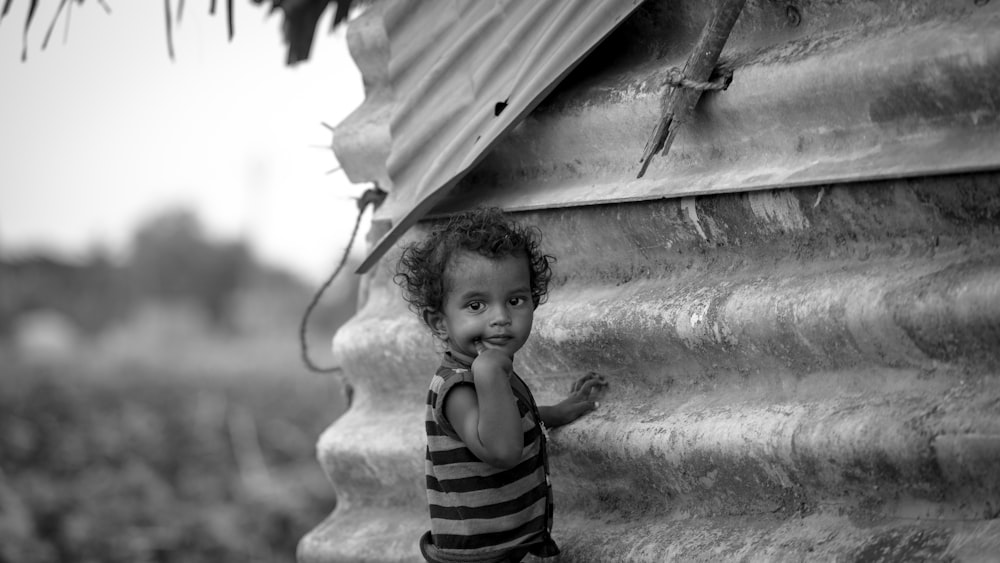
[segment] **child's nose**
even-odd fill
[[[511,318],[509,312],[505,307],[499,307],[494,309],[495,312],[493,317],[491,320],[491,325],[498,326],[505,326],[511,324]]]

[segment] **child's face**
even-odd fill
[[[526,256],[522,255],[491,259],[472,252],[463,251],[452,257],[446,270],[445,286],[448,290],[440,312],[428,314],[428,322],[438,336],[446,339],[452,352],[470,361],[477,356],[477,343],[481,342],[486,348],[501,350],[511,357],[524,345],[531,331],[534,309],[531,292],[529,264]]]

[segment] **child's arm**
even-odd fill
[[[469,385],[457,386],[451,390],[445,398],[444,412],[450,423],[467,447],[482,461],[498,468],[507,469],[514,467],[520,460],[523,448],[523,435],[520,417],[510,385],[509,378],[512,371],[512,360],[501,352],[483,349],[472,364],[475,383],[475,391]]]
[[[594,395],[608,386],[603,376],[591,372],[579,378],[573,385],[569,396],[563,401],[555,405],[538,407],[539,413],[546,427],[553,428],[567,424],[598,407],[598,403],[594,400]]]

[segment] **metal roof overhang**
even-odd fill
[[[357,60],[359,51],[375,52],[374,58],[362,53],[358,64],[366,78],[371,100],[336,130],[336,136],[347,135],[333,146],[351,181],[375,181],[390,194],[381,210],[394,219],[392,229],[377,243],[358,271],[366,271],[405,231],[434,207],[504,134],[537,105],[572,68],[639,5],[641,0],[477,1],[428,2],[402,0],[379,3],[363,15],[351,47]]]
[[[670,67],[684,64],[691,34],[707,16],[711,7],[691,0],[670,3],[672,22],[655,33],[675,37],[663,58],[606,68],[530,112],[555,84],[628,13],[616,3],[593,4],[575,10],[562,3],[510,3],[386,3],[351,24],[350,42],[369,91],[364,105],[336,129],[335,149],[352,182],[374,181],[391,193],[377,215],[393,223],[360,270],[365,271],[420,217],[446,214],[474,205],[499,205],[508,209],[531,209],[996,169],[1000,161],[1000,6],[945,0],[902,11],[890,3],[854,2],[804,13],[802,24],[787,25],[784,6],[761,4],[743,13],[724,54],[737,71],[727,92],[704,94],[693,119],[685,125],[667,158],[657,157],[643,178],[636,179],[643,147],[658,119],[661,87]],[[426,12],[424,6],[447,6],[455,13]],[[510,104],[497,116],[498,101]]]

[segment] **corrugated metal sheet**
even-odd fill
[[[685,124],[667,157],[656,157],[643,178],[636,178],[643,147],[659,115],[658,85],[674,60],[654,68],[639,66],[613,69],[618,75],[591,79],[589,87],[559,93],[530,115],[467,176],[432,213],[445,214],[470,205],[500,205],[508,209],[534,209],[674,197],[998,169],[1000,160],[1000,2],[978,8],[971,3],[943,2],[917,17],[904,13],[875,18],[866,26],[808,36],[809,56],[788,56],[797,46],[758,47],[765,35],[736,34],[729,42],[727,56],[740,62],[729,90],[704,95],[693,120]],[[745,27],[761,25],[748,12]]]
[[[1000,4],[953,0],[749,1],[724,54],[738,66],[733,88],[706,96],[666,159],[655,159],[642,184],[631,181],[657,113],[658,78],[684,59],[711,6],[699,0],[649,0],[585,62],[588,75],[566,83],[504,137],[431,213],[488,203],[522,208],[517,217],[544,230],[546,250],[559,258],[551,298],[537,311],[532,337],[516,361],[542,405],[560,401],[577,372],[596,369],[612,381],[599,410],[552,434],[551,454],[556,501],[555,535],[565,562],[641,561],[994,560],[1000,529],[1000,412],[1000,229],[1000,90]],[[366,279],[362,309],[334,338],[334,350],[355,390],[355,403],[320,439],[317,455],[339,494],[335,512],[301,541],[300,562],[421,561],[415,540],[428,528],[423,478],[422,396],[438,358],[432,338],[400,298],[387,256]],[[366,116],[370,140],[388,139],[388,114],[372,112]],[[369,171],[387,176],[388,149],[374,155]],[[389,76],[388,55],[369,54],[365,60]],[[355,45],[389,40],[377,25]],[[372,81],[368,92],[390,101],[393,91]],[[383,211],[372,228],[384,234],[392,217]]]
[[[563,399],[576,374],[595,369],[611,384],[597,411],[551,432],[550,451],[556,505],[554,536],[563,549],[560,562],[766,561],[993,561],[1000,532],[1000,410],[1000,351],[1000,186],[996,172],[754,192],[522,212],[518,219],[543,229],[547,250],[558,258],[559,283],[536,313],[532,336],[515,363],[542,405]],[[440,358],[426,329],[401,300],[388,268],[371,273],[368,303],[335,336],[335,352],[355,388],[355,403],[319,440],[318,455],[338,494],[336,511],[299,544],[300,563],[421,561],[416,540],[429,526],[423,476],[423,395]],[[422,222],[409,237],[427,232]]]
[[[530,110],[596,45],[641,3],[637,0],[575,0],[543,1],[519,0],[488,2],[465,0],[427,2],[400,0],[379,4],[364,15],[365,36],[379,41],[381,31],[390,56],[371,65],[377,73],[381,64],[388,65],[382,78],[389,84],[372,85],[370,91],[381,92],[381,103],[362,107],[368,115],[350,117],[348,124],[368,123],[375,135],[385,135],[378,121],[386,119],[384,102],[389,102],[389,149],[384,176],[377,162],[368,161],[367,169],[392,182],[381,187],[391,192],[382,212],[393,219],[393,227],[375,247],[359,270],[364,272],[394,243],[398,236],[424,215],[512,127]],[[349,175],[358,167],[337,152]],[[376,158],[386,152],[376,145],[372,151]]]
[[[335,149],[352,182],[374,181],[392,194],[377,215],[395,226],[379,243],[364,269],[419,217],[479,204],[499,205],[509,209],[531,209],[994,169],[1000,165],[998,104],[1000,73],[1000,4],[917,1],[900,6],[875,2],[802,6],[793,25],[786,20],[787,6],[750,2],[738,22],[723,56],[737,72],[729,91],[704,95],[692,122],[686,124],[668,158],[656,158],[644,178],[636,179],[639,154],[659,116],[660,87],[670,67],[683,64],[695,34],[711,10],[711,4],[656,4],[642,13],[660,36],[637,39],[662,53],[654,66],[647,60],[624,60],[590,79],[589,86],[561,94],[545,106],[521,119],[527,110],[506,86],[517,81],[533,92],[545,88],[543,69],[571,64],[558,53],[583,49],[583,39],[571,38],[537,62],[505,66],[491,51],[505,48],[509,60],[519,61],[531,51],[526,40],[506,48],[500,41],[516,19],[537,17],[523,3],[510,6],[433,2],[416,6],[406,3],[381,3],[352,25],[349,38],[368,90],[365,104],[336,129]],[[554,25],[576,25],[561,11],[541,14]],[[607,7],[591,7],[585,15],[588,27]],[[476,22],[501,22],[480,34]],[[495,103],[505,100],[512,104],[495,117]],[[538,33],[543,24],[534,24],[519,33]],[[472,165],[476,178],[462,178]],[[519,126],[499,139],[515,121]],[[489,134],[477,140],[480,128]],[[592,41],[598,32],[584,33]]]

